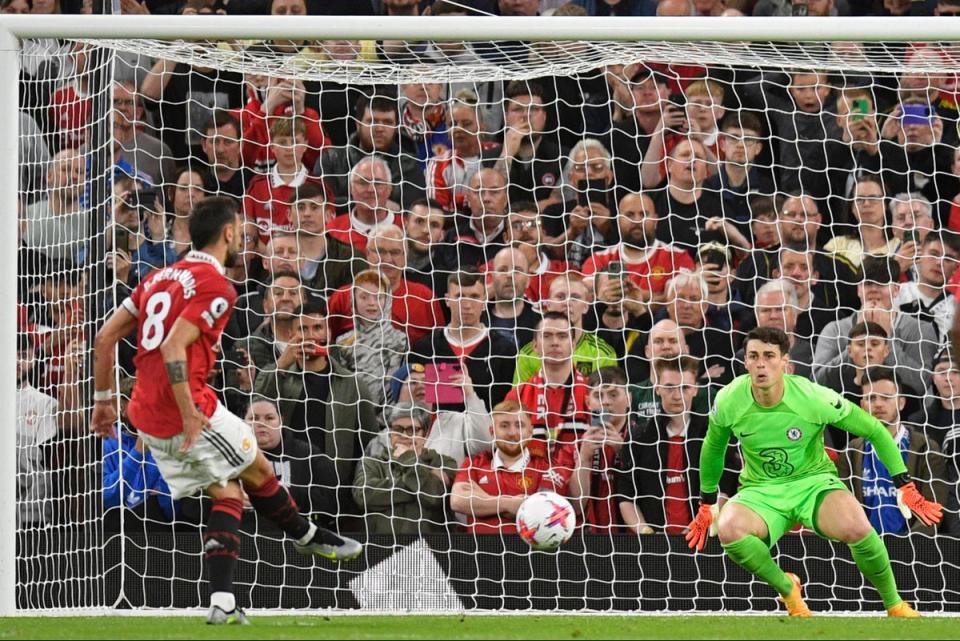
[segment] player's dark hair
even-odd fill
[[[614,366],[606,366],[598,369],[589,375],[588,380],[590,387],[595,388],[604,385],[611,385],[626,386],[629,382],[626,374],[622,368]]]
[[[874,384],[883,381],[889,381],[893,383],[899,393],[901,388],[900,383],[893,368],[885,366],[872,366],[865,369],[862,379],[862,384]]]
[[[549,320],[556,320],[565,322],[572,325],[572,324],[567,314],[559,312],[546,312],[538,322],[536,326],[536,330],[540,330],[545,322]]]
[[[848,335],[850,340],[864,336],[887,339],[889,336],[886,330],[879,324],[871,321],[858,323],[852,327]]]
[[[235,223],[238,213],[238,206],[235,200],[229,197],[210,197],[194,206],[189,219],[189,230],[193,248],[201,250],[215,243],[219,237],[224,227]]]
[[[900,281],[901,273],[901,268],[893,256],[868,256],[863,259],[860,272],[861,278],[861,282],[865,284],[885,284],[896,283]]]
[[[773,327],[757,327],[750,331],[747,335],[744,343],[745,347],[751,340],[757,340],[763,343],[775,345],[779,348],[781,355],[787,354],[790,348],[789,339],[786,333],[781,329]]]

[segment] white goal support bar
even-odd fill
[[[0,309],[0,387],[8,391],[0,397],[0,604],[0,616],[16,615],[16,433],[13,427],[17,419],[14,391],[16,387],[17,327],[16,314],[17,266],[18,144],[18,92],[20,40],[29,38],[190,40],[247,39],[332,39],[436,41],[466,40],[660,42],[705,41],[732,42],[828,42],[835,41],[888,42],[935,41],[960,42],[960,20],[921,17],[813,18],[581,18],[564,20],[553,18],[410,17],[336,16],[271,17],[268,21],[261,16],[44,16],[0,15],[0,125],[6,133],[0,140],[0,234],[7,244],[0,252],[0,299],[8,301]]]

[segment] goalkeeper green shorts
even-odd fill
[[[789,531],[798,523],[822,536],[816,525],[816,517],[821,503],[827,493],[836,490],[848,491],[846,485],[834,474],[824,473],[793,481],[743,488],[729,501],[748,507],[765,521],[769,532],[768,545],[772,548],[783,535]]]

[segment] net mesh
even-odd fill
[[[236,588],[242,606],[409,611],[481,609],[620,610],[775,610],[772,591],[726,561],[716,543],[694,557],[680,536],[696,509],[700,446],[715,393],[744,371],[743,336],[758,324],[788,331],[792,371],[861,403],[867,366],[885,363],[895,370],[903,406],[874,409],[883,421],[897,414],[908,431],[895,434],[924,492],[947,505],[946,521],[936,532],[899,521],[890,505],[893,489],[870,447],[828,427],[826,449],[886,539],[902,594],[926,611],[960,611],[955,409],[960,381],[947,349],[953,319],[960,220],[956,44],[643,42],[473,43],[316,42],[285,43],[118,40],[93,42],[27,41],[21,54],[20,323],[18,413],[18,605],[25,610],[98,606],[162,608],[199,606],[207,601],[200,531],[211,506],[199,496],[172,502],[168,485],[124,413],[133,387],[167,384],[136,377],[134,336],[118,347],[119,438],[102,443],[86,433],[93,392],[88,363],[93,333],[152,271],[173,264],[189,247],[188,214],[196,203],[213,194],[237,198],[245,213],[242,259],[227,271],[239,294],[210,379],[226,409],[248,420],[281,481],[315,522],[366,541],[365,558],[338,567],[300,557],[272,524],[247,509]],[[873,611],[881,606],[843,547],[803,532],[788,534],[778,546],[780,563],[807,578],[810,604],[822,610]],[[573,498],[581,527],[557,554],[533,552],[512,529],[517,499],[538,489],[554,489]],[[526,468],[510,471],[510,443],[491,443],[492,408],[514,395],[534,419]],[[654,359],[694,355],[696,374],[653,372]],[[744,457],[732,446],[720,488],[732,496]],[[791,461],[769,459],[771,475],[783,474]],[[606,436],[590,430],[597,420],[611,425]],[[296,310],[323,301],[320,313]]]

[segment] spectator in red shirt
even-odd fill
[[[531,303],[537,303],[549,297],[549,288],[554,279],[569,272],[572,266],[563,260],[552,259],[544,249],[545,233],[537,205],[531,201],[522,201],[511,206],[505,230],[507,242],[526,256],[529,263],[528,271],[530,280],[525,292],[525,298]]]
[[[52,96],[49,111],[49,121],[55,142],[54,146],[56,150],[82,146],[86,140],[86,128],[90,118],[92,103],[89,93],[89,81],[87,49],[91,46],[74,40],[71,45],[70,56],[73,61],[74,72],[72,82],[61,87]]]
[[[322,127],[320,115],[316,110],[305,106],[306,92],[302,81],[288,78],[272,78],[248,74],[248,103],[236,113],[242,127],[242,156],[244,164],[258,173],[267,173],[277,161],[270,142],[272,137],[268,128],[274,118],[294,118],[303,124],[306,147],[302,159],[304,166],[313,167],[320,155],[322,149],[328,145],[329,141]]]
[[[397,205],[389,199],[393,183],[392,173],[386,161],[374,155],[360,160],[349,172],[349,195],[352,208],[349,213],[343,214],[334,219],[328,227],[329,234],[342,242],[351,244],[361,252],[366,251],[368,239],[382,227],[388,225],[403,226],[402,218],[396,213]]]
[[[481,453],[466,461],[456,476],[451,493],[450,507],[453,511],[467,517],[466,531],[479,534],[516,533],[516,513],[526,497],[539,491],[553,491],[566,495],[571,471],[552,467],[547,458],[536,455],[528,447],[533,436],[533,426],[529,416],[521,405],[515,401],[506,400],[493,408],[493,423],[491,430],[494,440],[494,451]]]
[[[647,194],[628,194],[620,200],[618,219],[621,242],[611,248],[598,252],[585,261],[582,271],[587,276],[608,269],[612,263],[619,262],[632,281],[641,287],[649,298],[662,302],[667,283],[681,270],[694,270],[694,261],[687,252],[675,248],[672,244],[657,240],[656,235],[659,217],[652,199]]]
[[[309,176],[307,167],[302,161],[307,148],[305,123],[300,119],[281,118],[275,120],[270,127],[270,147],[277,161],[268,174],[262,174],[255,177],[248,186],[244,199],[244,213],[246,218],[255,220],[261,228],[261,240],[265,243],[273,230],[293,231],[288,218],[289,203],[293,192],[300,187],[309,183],[323,183],[320,179]]]
[[[656,392],[661,401],[662,410],[647,423],[632,432],[629,445],[623,451],[615,481],[615,488],[623,521],[631,532],[648,535],[658,530],[670,534],[683,534],[692,519],[698,500],[700,452],[707,429],[707,416],[693,412],[693,402],[698,392],[697,377],[700,365],[697,359],[687,356],[676,359],[660,359],[653,365],[657,374]],[[736,480],[739,464],[735,449],[731,448],[720,485],[722,492],[730,496],[736,492]]]
[[[581,511],[584,516],[583,522],[591,527],[593,533],[615,532],[621,523],[618,502],[613,495],[613,481],[619,455],[633,427],[630,410],[631,398],[627,388],[627,378],[625,372],[618,367],[605,367],[594,372],[589,379],[590,391],[588,399],[588,405],[593,414],[592,426],[583,434],[579,444],[580,464],[571,480],[570,494],[581,498]]]
[[[535,436],[548,442],[558,441],[571,442],[577,440],[578,434],[589,428],[591,420],[587,403],[587,399],[590,387],[587,378],[574,367],[574,328],[568,316],[555,312],[548,312],[538,324],[533,347],[542,362],[540,369],[533,377],[513,388],[506,398],[520,402],[532,415]]]
[[[392,311],[391,315],[394,325],[406,333],[411,345],[430,334],[435,328],[443,325],[443,313],[431,289],[422,284],[408,281],[404,275],[406,257],[405,253],[403,230],[394,225],[388,225],[379,229],[371,239],[366,252],[368,264],[389,280],[391,287]],[[328,320],[330,341],[335,341],[339,336],[353,329],[352,284],[348,284],[335,291],[329,299],[329,316]]]

